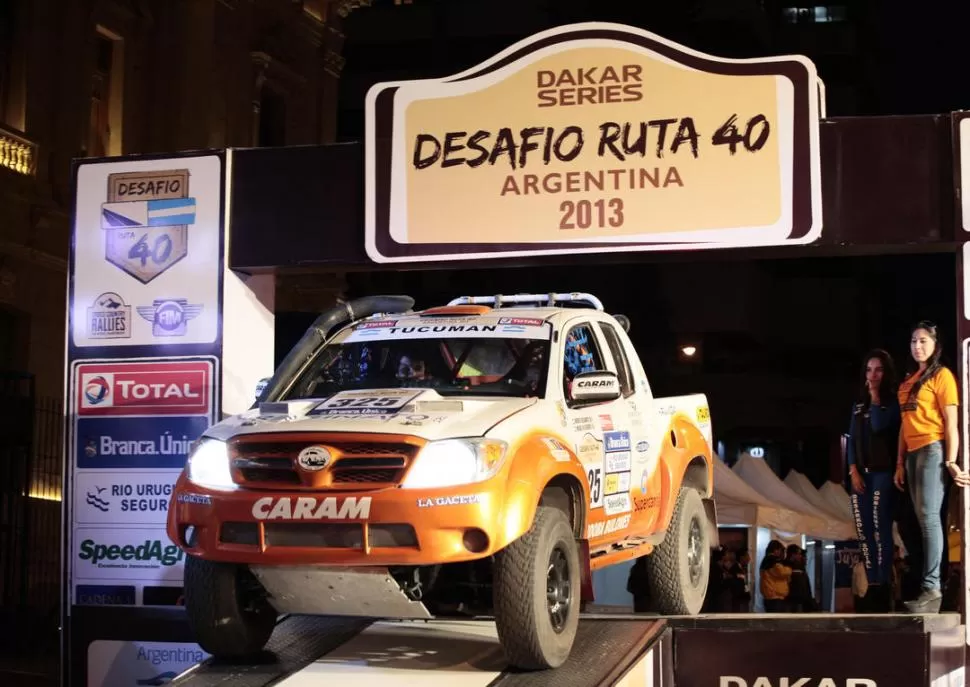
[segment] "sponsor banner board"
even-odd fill
[[[153,469],[168,468],[179,470],[185,465],[192,444],[210,424],[209,418],[205,416],[176,417],[163,416],[136,418],[81,418],[77,420],[75,434],[76,441],[75,448],[76,464],[78,469]]]
[[[552,28],[519,42],[485,62],[451,77],[383,83],[372,86],[366,97],[366,251],[375,263],[472,259],[530,255],[798,244],[814,242],[821,234],[819,123],[819,82],[814,64],[800,55],[734,60],[705,55],[637,28],[609,23],[583,23]]]
[[[78,417],[110,416],[210,415],[213,401],[214,362],[207,360],[156,360],[152,361],[136,361],[86,362],[75,365],[76,380],[74,396]]]
[[[199,660],[198,650],[176,626],[161,632],[139,606],[181,606],[184,554],[168,539],[164,529],[172,490],[193,443],[220,416],[223,345],[225,172],[230,153],[212,153],[78,161],[74,171],[72,233],[68,280],[65,439],[65,552],[62,571],[64,596],[62,623],[70,653],[65,684],[161,684]],[[110,630],[100,618],[107,611],[115,620]],[[141,639],[166,639],[176,643],[154,645]],[[178,658],[178,648],[196,650]],[[127,641],[103,642],[104,636]]]
[[[92,585],[82,584],[76,586],[75,595],[75,603],[79,605],[136,605],[136,586],[123,584],[115,585]]]
[[[181,344],[210,344],[216,342],[220,333],[219,300],[222,271],[222,160],[217,154],[171,159],[122,161],[79,165],[76,176],[71,317],[71,342],[79,348]]]
[[[79,525],[108,525],[122,523],[136,525],[149,525],[164,526],[172,491],[179,471],[173,470],[168,472],[142,473],[120,472],[79,472],[75,478],[74,501],[74,522]]]
[[[185,553],[168,538],[163,527],[78,527],[75,531],[73,553],[75,582],[79,584],[99,584],[116,585],[122,582],[157,583],[162,582],[181,582]]]
[[[210,657],[195,643],[97,640],[88,645],[87,658],[87,687],[115,687],[165,685],[194,665]]]
[[[859,541],[846,540],[834,542],[835,550],[835,580],[834,585],[836,589],[845,588],[851,588],[854,566],[860,561],[864,562]]]
[[[743,632],[712,629],[674,629],[675,656],[703,656],[704,660],[680,660],[675,663],[674,684],[696,687],[773,687],[790,686],[887,687],[928,685],[927,636],[919,632],[845,631],[754,629],[747,627]]]
[[[126,360],[94,359],[76,362],[71,367],[69,446],[73,456],[72,531],[71,587],[74,605],[180,605],[184,556],[164,532],[172,488],[194,442],[215,420],[218,400],[214,383],[219,374],[218,358],[207,356]]]

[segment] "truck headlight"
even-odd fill
[[[430,488],[452,486],[476,483],[491,478],[500,470],[506,455],[507,443],[496,440],[471,438],[473,439],[451,439],[431,442],[424,446],[417,455],[402,484],[403,488]]]
[[[188,479],[197,485],[218,490],[236,489],[231,475],[229,461],[229,453],[226,443],[217,439],[202,438],[188,457],[187,470]]]

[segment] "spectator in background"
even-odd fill
[[[895,455],[899,439],[900,411],[896,393],[896,378],[893,360],[885,350],[873,349],[864,356],[858,398],[853,406],[846,454],[851,484],[851,501],[862,558],[868,581],[865,605],[873,612],[889,612],[892,597],[891,588],[893,556],[893,538],[892,534],[894,491],[892,487]]]
[[[806,551],[796,544],[792,544],[787,547],[786,558],[786,564],[792,571],[789,587],[788,599],[790,612],[797,613],[808,613],[817,611],[818,607],[812,591],[811,584],[806,571]]]
[[[767,546],[765,556],[760,567],[760,587],[764,602],[765,611],[769,613],[782,613],[789,612],[790,608],[788,600],[792,570],[785,562],[785,546],[779,540],[772,540]]]
[[[749,612],[751,599],[749,579],[751,558],[748,550],[743,550],[737,553],[737,559],[730,571],[735,592],[733,596],[733,603],[732,612],[737,613]]]
[[[729,579],[728,568],[733,560],[733,552],[723,547],[719,547],[712,552],[710,573],[708,582],[708,586],[702,611],[706,613],[723,613],[730,611],[730,600],[731,590],[728,583]]]

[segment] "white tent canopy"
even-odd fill
[[[714,466],[715,499],[719,525],[739,525],[770,528],[790,532],[801,533],[803,529],[802,515],[778,505],[746,483],[720,460],[716,460]]]
[[[722,460],[715,460],[714,481],[717,500],[723,498],[736,502],[762,506],[770,508],[779,508],[779,505],[756,490],[735,473]]]
[[[779,478],[765,461],[753,458],[747,454],[743,454],[732,469],[745,483],[770,501],[776,504],[776,509],[784,509],[799,515],[798,529],[778,528],[822,539],[835,540],[853,539],[856,533],[851,518],[847,520],[835,517],[833,513],[818,507],[794,491]]]
[[[832,538],[839,534],[844,534],[839,527],[839,523],[851,527],[851,522],[841,523],[842,519],[830,514],[823,518],[803,511],[790,508],[774,500],[763,491],[758,490],[720,460],[715,460],[714,473],[715,497],[719,524],[761,527],[781,532],[825,538]],[[790,490],[775,476],[775,490]],[[795,494],[790,494],[790,502],[800,498]],[[770,479],[761,479],[761,483],[771,485]],[[748,458],[753,461],[758,459]]]
[[[852,516],[851,512],[847,515],[841,508],[830,501],[819,491],[803,473],[793,469],[785,476],[784,483],[807,501],[823,512],[838,520],[852,521]]]
[[[833,508],[834,512],[839,513],[845,519],[853,519],[853,514],[849,495],[841,485],[832,481],[827,481],[819,490],[819,492]]]

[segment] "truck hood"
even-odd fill
[[[461,437],[482,436],[499,422],[536,404],[538,399],[482,396],[443,397],[430,388],[422,392],[399,411],[388,415],[340,416],[322,416],[313,414],[314,409],[327,399],[310,399],[262,404],[258,407],[226,419],[208,428],[204,436],[225,440],[245,434],[295,432],[335,432],[408,434],[430,440]]]

